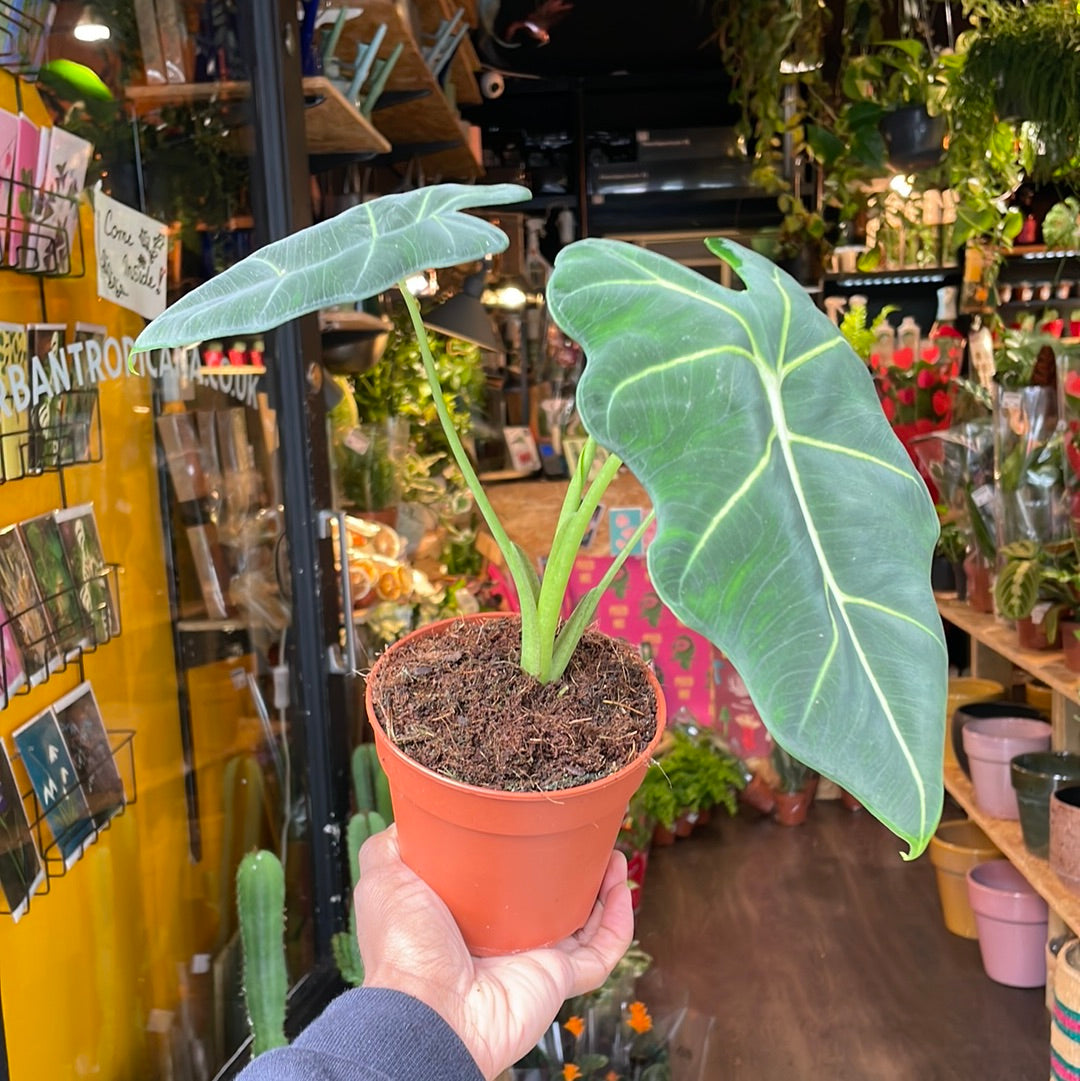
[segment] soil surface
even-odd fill
[[[372,689],[375,712],[388,737],[406,754],[431,770],[467,784],[513,791],[552,790],[584,784],[620,769],[643,751],[655,732],[656,702],[641,656],[628,644],[591,630],[583,637],[562,679],[546,686],[520,670],[520,623],[516,617],[456,622],[448,631],[396,644],[379,669]]]

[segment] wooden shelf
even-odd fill
[[[377,55],[384,60],[400,41],[404,48],[389,78],[385,92],[427,90],[424,96],[373,111],[373,119],[378,130],[397,148],[428,146],[443,143],[455,144],[446,149],[419,155],[432,179],[475,179],[483,174],[483,168],[468,146],[459,114],[446,98],[438,82],[421,55],[417,37],[423,28],[412,26],[400,5],[392,0],[365,0],[361,13],[346,22],[338,46],[339,56],[354,56],[357,44],[371,42],[380,23],[387,27]],[[344,6],[336,0],[330,7]]]
[[[958,766],[945,766],[945,788],[972,820],[976,823],[1043,898],[1054,912],[1073,930],[1080,929],[1080,896],[1066,887],[1051,868],[1047,860],[1033,855],[1024,845],[1019,821],[994,818],[987,815],[976,806],[972,783]]]
[[[304,97],[310,103],[305,110],[305,123],[309,153],[350,153],[359,152],[386,153],[392,148],[388,139],[348,101],[330,81],[323,77],[303,78]],[[138,113],[152,112],[169,105],[186,105],[213,100],[240,101],[249,97],[250,88],[247,82],[222,82],[216,83],[170,84],[127,87],[124,94]]]
[[[977,612],[964,602],[938,595],[937,602],[942,618],[963,630],[975,639],[1045,683],[1069,701],[1080,705],[1080,675],[1064,666],[1063,652],[1050,650],[1027,650],[1019,648],[1015,630],[1001,624],[993,615]]]
[[[450,66],[450,78],[454,86],[457,104],[474,105],[482,104],[483,99],[475,73],[481,66],[470,37],[467,33],[456,50]],[[457,8],[466,6],[454,0],[422,0],[419,20],[423,34],[434,34],[442,20],[451,20]],[[476,25],[471,22],[467,8],[463,19],[470,25]]]

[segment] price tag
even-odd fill
[[[975,506],[981,509],[987,505],[992,501],[994,494],[993,486],[989,484],[984,484],[973,490],[971,496]]]
[[[1022,397],[1020,393],[1016,391],[1010,391],[1002,394],[1000,401],[1002,408],[1009,410],[1017,410],[1021,408],[1022,402]]]
[[[364,455],[368,453],[371,443],[371,439],[359,428],[353,428],[345,437],[344,442],[347,447],[359,455]]]
[[[1033,626],[1038,626],[1042,624],[1051,606],[1051,602],[1045,601],[1037,604],[1033,609],[1030,616]]]

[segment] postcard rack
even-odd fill
[[[58,472],[70,466],[99,463],[103,458],[102,422],[99,406],[99,390],[95,387],[66,390],[51,398],[47,419],[42,417],[42,409],[23,411],[20,427],[0,428],[0,484],[26,477]]]
[[[92,763],[83,777],[59,792],[49,812],[54,813],[84,798],[88,789],[92,789],[94,780],[108,773],[118,776],[123,789],[123,798],[106,811],[100,811],[94,815],[92,828],[85,830],[78,821],[55,835],[49,825],[46,813],[32,789],[22,794],[32,837],[42,861],[43,875],[32,897],[37,898],[50,893],[52,879],[63,877],[92,844],[131,806],[137,803],[137,791],[133,742],[135,734],[134,729],[106,729],[111,752]],[[12,914],[0,890],[0,916]],[[78,830],[82,835],[75,841],[71,831]],[[27,897],[26,908],[32,899]]]
[[[36,74],[44,58],[46,42],[53,20],[56,5],[45,0],[0,0],[0,67],[18,75],[31,76]]]
[[[31,185],[11,177],[0,177],[0,193],[5,193],[0,210],[0,269],[44,277],[80,278],[86,274],[85,250],[79,216],[79,196],[70,196]]]
[[[107,563],[104,571],[70,588],[48,595],[0,622],[0,708],[4,708],[11,697],[28,693],[33,689],[73,665],[78,665],[81,673],[83,656],[92,653],[122,632],[119,583],[120,564]],[[3,645],[10,637],[17,644],[21,655],[22,672],[16,671]],[[77,618],[58,625],[53,613],[66,610],[80,612]],[[79,596],[80,591],[95,599],[89,604]],[[37,666],[29,658],[43,657],[43,665]]]

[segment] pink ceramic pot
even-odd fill
[[[1048,927],[1048,906],[1016,868],[1008,860],[991,860],[972,867],[967,876],[969,899],[975,917],[981,956],[986,973],[992,980],[1009,986],[1027,988],[1044,986],[1046,979],[1045,947]]]
[[[1070,784],[1054,790],[1049,799],[1049,860],[1051,868],[1066,887],[1076,893],[1080,893],[1080,785]]]
[[[1010,764],[1013,757],[1025,753],[1050,750],[1051,725],[1044,721],[1019,717],[989,717],[968,722],[963,729],[963,746],[969,762],[976,804],[985,814],[1004,819],[1019,819],[1019,813],[1016,795],[1011,779]]]

